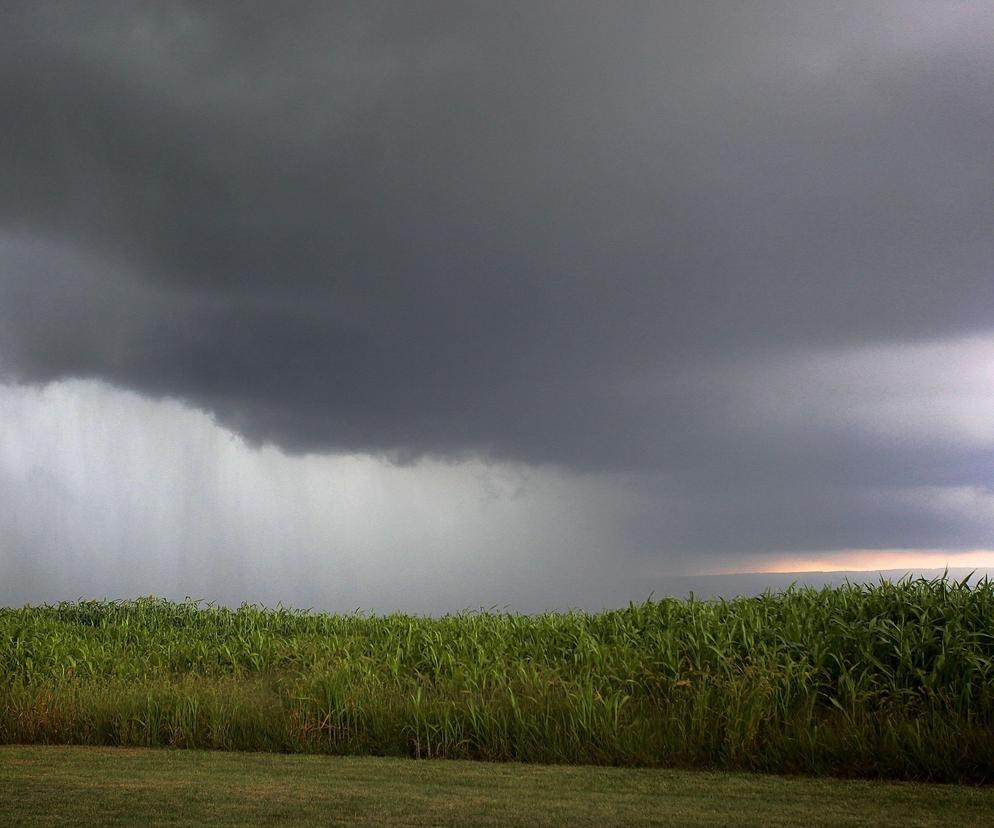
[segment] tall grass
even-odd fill
[[[233,610],[192,602],[177,604],[152,598],[123,602],[86,602],[0,610],[0,742],[139,745],[583,763],[693,766],[952,780],[994,781],[994,582],[916,581],[797,590],[729,601],[663,600],[595,614],[576,612],[529,616],[501,613],[466,613],[439,618],[321,614],[246,606]]]

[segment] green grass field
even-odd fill
[[[236,610],[147,599],[128,602],[86,602],[38,608],[0,609],[0,743],[147,746],[657,767],[682,767],[970,782],[994,781],[994,583],[973,586],[941,580],[785,592],[727,602],[663,600],[598,614],[558,613],[532,617],[502,613],[468,613],[440,618],[317,614],[246,607]]]
[[[987,826],[994,811],[994,788],[820,779],[692,771],[434,761],[364,757],[339,757],[133,749],[32,747],[0,747],[0,824],[16,826],[255,825],[612,826],[666,825],[809,826]]]

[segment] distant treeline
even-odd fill
[[[152,598],[123,602],[87,602],[0,610],[0,742],[118,745],[444,757],[539,762],[682,766],[964,781],[994,781],[994,581],[974,585],[942,579],[796,590],[728,601],[663,600],[600,613],[554,613],[532,616],[498,613],[467,613],[436,618],[321,614],[246,606],[234,610],[193,602],[178,604]]]

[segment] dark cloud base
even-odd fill
[[[877,484],[991,486],[991,449],[872,442],[848,429],[800,428],[789,434],[751,418],[713,377],[731,363],[751,382],[785,354],[959,337],[994,330],[992,100],[992,15],[970,5],[838,4],[822,7],[760,2],[736,4],[279,4],[204,7],[199,4],[5,4],[0,27],[0,368],[22,383],[86,376],[200,406],[249,439],[295,452],[366,451],[404,462],[423,457],[483,457],[587,471],[633,472],[680,480],[680,492],[743,509],[713,543],[775,544],[776,505],[783,492],[811,491],[804,514],[828,521],[825,538],[887,541],[895,517],[877,512],[844,532],[832,491]]]

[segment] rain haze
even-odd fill
[[[345,610],[443,612],[491,605],[536,610],[619,605],[727,573],[994,567],[994,5],[974,2],[621,2],[363,3],[3,3],[0,32],[0,604],[144,595]],[[719,591],[754,590],[785,576],[722,582]]]

